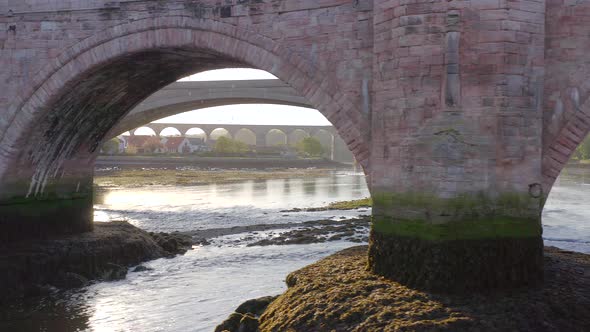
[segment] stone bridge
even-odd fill
[[[46,235],[92,230],[92,171],[98,145],[128,112],[154,92],[189,74],[215,68],[250,67],[265,70],[275,75],[330,120],[365,171],[374,202],[369,264],[374,272],[413,285],[446,290],[528,284],[542,278],[541,210],[556,178],[578,144],[590,130],[590,2],[562,0],[320,0],[165,0],[61,0],[4,0],[0,2],[0,232],[3,241]]]
[[[250,125],[228,124],[185,124],[163,123],[150,123],[142,126],[142,128],[147,128],[152,129],[157,136],[162,136],[162,131],[169,128],[177,130],[183,136],[187,135],[187,132],[192,129],[199,129],[203,131],[206,140],[211,138],[214,130],[226,130],[228,135],[233,139],[242,132],[250,133],[255,142],[254,145],[261,146],[267,146],[269,132],[275,131],[280,135],[284,136],[283,144],[295,145],[300,137],[315,137],[328,136],[331,145],[334,144],[337,134],[333,126],[299,126],[277,125]],[[130,135],[135,135],[136,129],[130,131]]]
[[[114,136],[140,126],[168,116],[189,111],[211,107],[238,104],[274,104],[307,107],[312,106],[292,88],[280,80],[238,80],[235,81],[176,82],[158,91],[143,101],[126,115],[111,132]]]
[[[162,136],[162,132],[166,129],[174,129],[179,132],[182,136],[186,136],[191,129],[198,129],[202,130],[204,139],[207,140],[211,139],[213,132],[219,130],[226,130],[228,135],[232,138],[249,143],[247,140],[254,141],[250,144],[260,147],[266,147],[281,144],[294,146],[305,137],[316,137],[326,149],[326,154],[332,160],[343,162],[352,162],[353,158],[347,148],[345,142],[341,139],[333,126],[306,126],[272,125],[250,125],[228,124],[187,124],[165,123],[147,123],[140,128],[148,128],[154,131],[157,136]],[[129,131],[130,135],[134,135],[138,128]],[[277,142],[273,142],[273,138],[278,139]],[[126,121],[126,117],[122,122]]]

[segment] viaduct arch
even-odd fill
[[[182,135],[186,135],[189,130],[196,128],[203,130],[205,140],[210,139],[212,132],[218,129],[226,129],[230,137],[236,138],[241,130],[246,130],[253,134],[256,146],[262,147],[269,146],[268,142],[268,137],[271,132],[277,130],[281,132],[285,135],[285,144],[293,145],[298,142],[297,138],[308,137],[315,137],[319,139],[322,144],[328,147],[328,153],[331,159],[335,160],[337,153],[341,158],[339,151],[344,149],[345,144],[342,140],[333,126],[324,126],[270,125],[247,125],[225,124],[185,124],[163,123],[151,123],[140,126],[140,128],[148,128],[152,130],[156,136],[161,136],[161,132],[166,129],[174,129]],[[134,135],[139,128],[129,130],[130,135]],[[299,132],[303,133],[303,136],[292,135]],[[323,136],[330,136],[327,140]]]
[[[91,6],[77,0],[33,1],[0,3],[0,89],[0,227],[3,241],[44,234],[88,231],[92,226],[91,172],[98,145],[126,114],[149,95],[188,74],[222,67],[254,67],[272,73],[328,118],[363,167],[374,202],[369,264],[374,272],[407,283],[433,289],[496,287],[531,283],[542,276],[541,210],[552,184],[576,146],[590,130],[590,83],[589,2],[532,0],[504,1],[395,1],[388,0],[248,1],[179,0],[93,1]]]

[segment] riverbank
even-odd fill
[[[185,253],[191,246],[189,238],[180,234],[148,233],[123,221],[115,221],[106,223],[96,223],[92,232],[51,239],[22,241],[5,245],[0,248],[0,288],[3,294],[0,305],[13,299],[47,294],[58,290],[83,287],[95,280],[104,281],[124,279],[129,267],[146,261]]]
[[[270,171],[248,169],[226,170],[209,170],[189,168],[181,169],[150,169],[100,169],[95,172],[94,183],[100,187],[127,187],[127,188],[156,185],[161,186],[191,186],[216,183],[216,184],[231,183],[250,180],[257,181],[275,179],[312,178],[329,176],[332,169],[319,169],[315,168],[305,169],[293,168],[295,169],[274,169]]]
[[[265,169],[288,168],[328,168],[332,169],[341,168],[350,168],[352,164],[341,163],[325,159],[298,159],[276,158],[220,157],[177,156],[99,156],[95,164],[97,168],[111,168],[116,167],[121,169],[146,168],[165,168],[188,167],[200,168],[205,169],[209,168],[230,169],[255,169],[260,170]]]
[[[367,272],[367,246],[360,246],[344,250],[288,275],[286,281],[288,290],[270,303],[264,312],[234,313],[217,330],[240,331],[328,331],[503,331],[590,331],[590,255],[562,250],[552,247],[545,247],[545,281],[542,286],[493,292],[489,294],[443,295],[419,291]]]

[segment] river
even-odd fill
[[[197,247],[184,255],[169,259],[160,259],[143,264],[152,270],[141,272],[130,272],[126,280],[95,284],[80,290],[67,292],[33,303],[19,303],[0,318],[0,331],[94,331],[98,332],[115,331],[211,331],[241,303],[247,299],[282,293],[286,288],[284,280],[288,273],[344,248],[358,244],[344,241],[299,245],[248,247],[242,233],[214,239],[211,245]],[[371,212],[366,209],[358,211],[335,211],[286,213],[280,211],[298,207],[320,207],[332,202],[366,197],[368,193],[363,174],[349,171],[334,171],[329,176],[317,178],[269,180],[181,187],[156,186],[133,188],[112,188],[97,196],[95,218],[99,221],[125,218],[138,227],[151,231],[181,231],[272,223],[295,223],[309,220],[349,218]],[[558,181],[550,196],[543,214],[545,244],[590,253],[590,200],[586,199],[590,192],[590,177],[578,171],[566,171]],[[274,236],[269,232],[258,232],[249,236],[256,238]]]

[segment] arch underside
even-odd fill
[[[19,125],[10,127],[2,138],[3,160],[0,175],[7,189],[0,198],[24,196],[28,197],[72,191],[61,187],[65,182],[70,188],[75,182],[76,192],[80,191],[80,182],[76,173],[85,173],[92,165],[98,146],[117,123],[140,102],[161,88],[187,75],[206,70],[228,67],[253,67],[266,70],[289,83],[301,94],[309,98],[311,104],[342,130],[352,150],[363,151],[364,155],[357,158],[367,161],[368,151],[362,143],[363,138],[358,129],[351,127],[354,122],[347,119],[339,104],[321,90],[322,84],[317,80],[325,77],[310,78],[301,70],[273,53],[281,48],[271,47],[271,52],[266,50],[273,43],[263,42],[264,48],[257,46],[261,41],[255,39],[254,44],[242,40],[244,35],[234,31],[240,38],[229,37],[231,30],[222,29],[223,34],[189,27],[173,28],[174,24],[187,25],[185,18],[168,17],[148,24],[163,25],[146,30],[144,22],[134,22],[112,32],[94,37],[97,41],[87,40],[77,46],[81,53],[69,52],[70,62],[60,58],[55,69],[20,107],[25,111],[17,112],[14,120]],[[23,190],[23,182],[29,182],[29,188]],[[213,27],[205,21],[197,23]],[[94,48],[87,44],[95,42]],[[112,37],[122,32],[121,37]],[[74,181],[64,181],[67,177]]]
[[[340,129],[352,150],[364,153],[356,157],[366,162],[368,158],[368,150],[359,126],[364,124],[350,118],[356,116],[351,103],[345,102],[346,96],[335,101],[332,94],[325,91],[322,82],[327,76],[306,68],[305,62],[281,48],[273,41],[222,23],[204,19],[198,20],[170,16],[131,22],[105,30],[75,45],[39,73],[29,88],[23,88],[22,96],[16,98],[8,113],[13,112],[12,124],[0,136],[1,222],[10,226],[5,227],[3,236],[9,239],[24,230],[27,235],[78,232],[91,229],[93,217],[92,189],[94,164],[101,143],[120,120],[142,101],[158,90],[188,75],[207,70],[231,67],[252,67],[268,71],[291,86]]]
[[[186,112],[213,107],[244,104],[271,104],[293,106],[311,108],[310,105],[278,99],[248,98],[237,98],[228,97],[221,99],[217,99],[195,100],[184,103],[177,103],[145,110],[139,113],[130,114],[124,117],[109,133],[106,137],[113,137],[125,132],[139,127],[145,124],[170,116]]]

